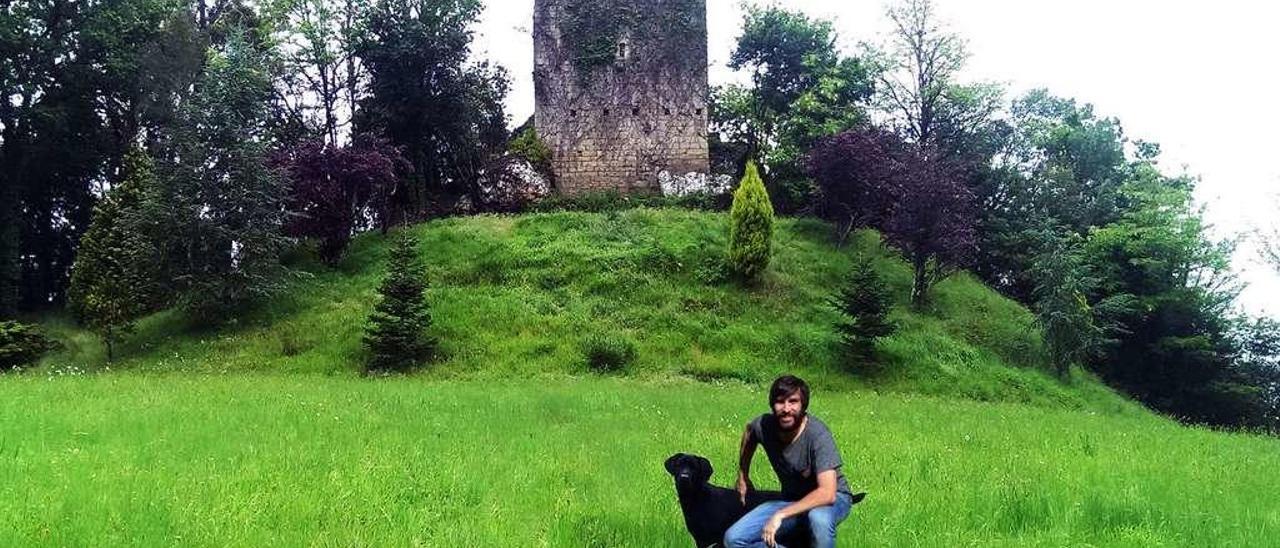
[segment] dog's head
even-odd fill
[[[678,493],[691,493],[708,482],[712,475],[713,471],[711,464],[707,459],[700,456],[681,453],[677,453],[668,458],[665,463],[666,469],[674,478]]]

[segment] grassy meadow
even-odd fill
[[[858,233],[842,250],[833,245],[828,224],[780,218],[771,268],[756,287],[727,283],[719,266],[728,232],[724,213],[642,208],[611,213],[551,213],[442,219],[411,228],[420,241],[441,357],[411,377],[363,378],[361,336],[382,272],[388,239],[375,233],[361,236],[338,268],[323,268],[304,249],[289,260],[299,273],[283,295],[219,328],[202,327],[175,310],[146,317],[109,365],[97,338],[60,316],[37,319],[66,346],[30,370],[0,376],[0,546],[188,545],[193,546],[688,546],[689,542],[663,460],[675,451],[703,454],[717,466],[714,482],[728,485],[742,424],[766,408],[764,391],[774,375],[794,371],[816,387],[813,411],[833,428],[852,485],[871,494],[841,529],[841,546],[1273,546],[1280,535],[1280,439],[1188,428],[1150,413],[1078,370],[1065,380],[1049,375],[1031,313],[963,274],[941,283],[925,311],[905,307],[911,273],[873,232]],[[901,330],[880,342],[877,367],[842,362],[831,327],[837,315],[826,303],[855,262],[869,262],[888,281],[900,305],[892,314]],[[597,334],[630,341],[638,358],[621,371],[603,376],[587,368],[582,343]],[[777,485],[763,457],[756,457],[755,480],[761,489]]]
[[[728,485],[741,425],[765,407],[762,388],[739,384],[712,385],[680,379],[663,382],[547,376],[534,382],[400,378],[372,380],[258,374],[216,375],[128,374],[10,378],[0,384],[0,545],[369,546],[688,546],[673,488],[661,462],[674,451],[708,456],[717,468],[713,481]],[[1279,536],[1280,440],[1186,428],[1153,416],[1116,416],[1036,407],[854,391],[817,393],[812,411],[833,427],[852,486],[870,493],[841,529],[841,546],[1271,546]],[[759,487],[777,486],[761,456],[753,467]]]

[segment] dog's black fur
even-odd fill
[[[695,541],[696,548],[706,548],[720,545],[728,528],[749,511],[764,502],[783,499],[781,493],[774,491],[750,491],[744,507],[736,490],[713,486],[708,483],[713,471],[711,464],[707,459],[697,455],[678,453],[668,458],[665,463],[667,471],[674,477],[676,489],[687,529]],[[780,544],[792,548],[806,548],[810,545],[806,529],[799,528],[791,534],[779,540]],[[854,503],[860,502],[866,493],[854,495]]]

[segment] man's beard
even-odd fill
[[[777,422],[779,427],[782,431],[789,432],[795,431],[801,423],[805,413],[801,413],[796,415],[781,415],[777,416]],[[792,419],[789,424],[784,421],[788,418]]]

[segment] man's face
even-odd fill
[[[799,390],[785,396],[773,399],[772,410],[780,428],[785,431],[789,431],[797,428],[803,416],[803,401]]]

